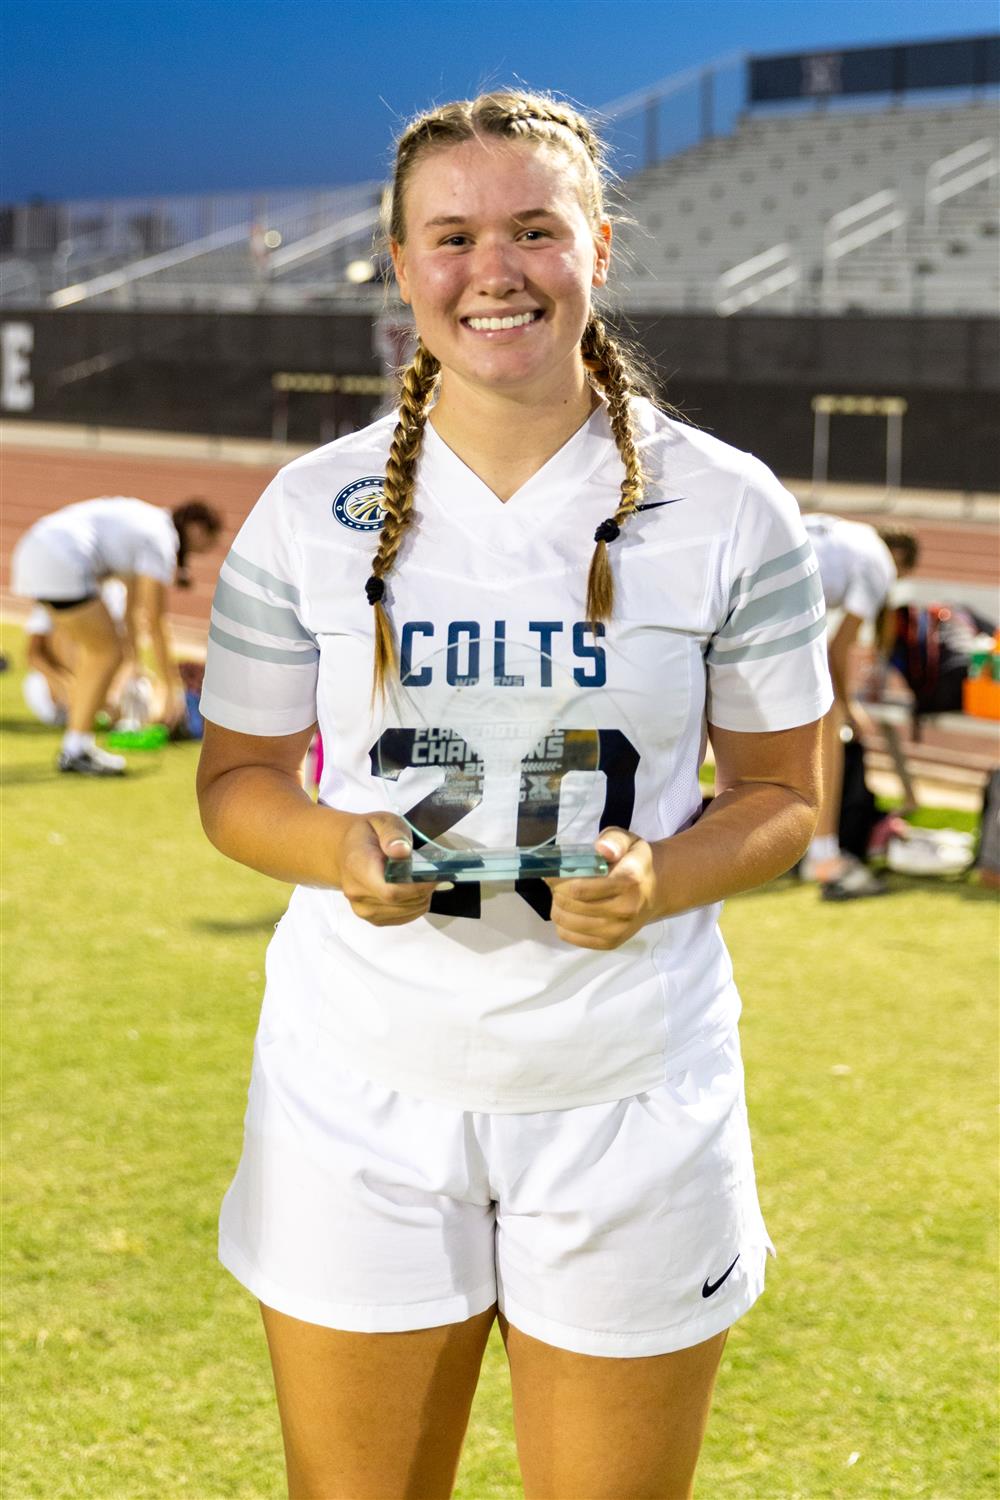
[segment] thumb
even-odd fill
[[[595,843],[596,850],[604,855],[611,866],[618,863],[631,847],[635,840],[634,835],[622,829],[616,828],[610,828],[601,831]]]
[[[412,837],[408,828],[401,819],[391,814],[373,814],[370,820],[377,837],[382,854],[392,858],[404,858],[412,853]]]

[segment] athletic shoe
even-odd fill
[[[860,860],[849,854],[842,854],[838,862],[840,868],[838,873],[820,883],[820,896],[823,901],[843,901],[885,894],[888,889],[886,883],[874,875]]]
[[[971,834],[956,830],[944,829],[933,830],[909,828],[905,838],[893,838],[888,844],[887,859],[889,868],[900,873],[919,876],[933,876],[963,874],[974,861],[974,839]]]
[[[96,746],[87,746],[74,753],[61,752],[58,758],[57,765],[60,772],[97,776],[122,776],[126,770],[126,762],[124,757],[111,754]]]

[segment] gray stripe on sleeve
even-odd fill
[[[745,631],[770,621],[776,625],[790,620],[823,603],[824,596],[818,571],[737,608],[725,625],[717,634],[717,639],[724,640],[742,635]]]
[[[734,608],[740,597],[751,592],[758,584],[806,560],[812,550],[811,543],[807,540],[798,547],[765,563],[750,576],[737,578],[734,582],[730,597],[729,605],[730,611]]]
[[[298,666],[311,666],[319,659],[319,651],[314,647],[301,651],[282,650],[263,646],[232,635],[222,630],[213,621],[209,630],[209,639],[217,645],[238,655],[274,664]]]
[[[713,646],[706,655],[708,662],[716,666],[726,666],[742,662],[767,658],[794,650],[807,644],[825,632],[826,625],[825,616],[821,616],[818,620],[801,630],[790,635],[764,643],[727,650],[718,650]]]
[[[220,577],[217,583],[213,603],[214,610],[226,618],[264,633],[288,639],[312,642],[312,638],[300,624],[291,608],[267,603],[234,587]]]
[[[231,549],[225,560],[225,565],[250,580],[266,588],[276,596],[284,599],[297,606],[300,601],[300,592],[297,588],[245,559]]]

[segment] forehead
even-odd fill
[[[543,142],[511,141],[500,138],[477,138],[428,150],[419,157],[408,175],[404,196],[407,230],[418,230],[427,220],[442,215],[480,216],[490,212],[505,215],[532,208],[548,208],[564,213],[582,210],[583,187],[581,166],[567,150]]]

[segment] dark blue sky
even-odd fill
[[[384,175],[390,139],[404,118],[435,100],[461,96],[513,78],[558,90],[593,108],[734,49],[766,52],[935,38],[994,31],[997,23],[996,0],[502,0],[355,0],[4,0],[0,25],[0,82],[3,92],[0,197],[79,197],[334,184]]]

